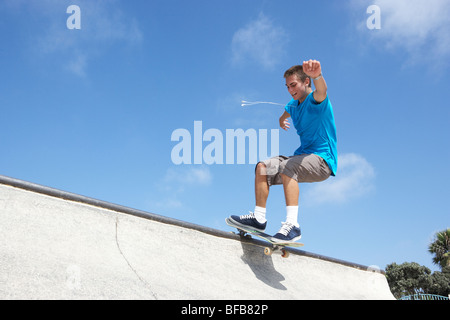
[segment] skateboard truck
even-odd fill
[[[270,256],[275,252],[280,251],[281,255],[281,257],[286,258],[290,257],[289,256],[289,253],[285,248],[284,246],[274,245],[271,247],[265,247],[264,252],[265,255]]]

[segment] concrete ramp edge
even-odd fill
[[[264,242],[256,239],[244,239],[230,232],[215,229],[32,183],[0,175],[0,231],[3,239],[0,243],[0,299],[394,299],[382,270],[374,270],[369,267],[296,249],[289,249],[291,256],[287,260],[277,256],[266,257],[263,253]]]

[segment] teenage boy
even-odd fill
[[[336,130],[332,106],[327,94],[327,86],[323,76],[320,62],[315,60],[309,60],[300,65],[294,66],[287,70],[284,75],[288,91],[293,98],[285,107],[285,111],[279,119],[280,128],[287,130],[291,127],[287,119],[291,118],[301,142],[300,147],[295,151],[293,156],[278,156],[258,163],[255,172],[255,195],[256,205],[254,211],[246,215],[229,217],[234,223],[260,231],[264,231],[267,225],[266,214],[266,205],[270,186],[279,184],[283,185],[286,204],[287,217],[278,233],[272,238],[276,241],[298,241],[301,237],[301,232],[298,220],[299,183],[324,181],[330,176],[336,175],[337,165]],[[313,81],[315,89],[313,92],[311,85]]]

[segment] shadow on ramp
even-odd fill
[[[243,242],[241,242],[243,253],[241,257],[242,261],[249,266],[251,270],[254,274],[257,279],[261,281],[265,284],[275,289],[280,290],[288,290],[281,282],[285,280],[285,277],[275,269],[272,256],[266,256],[263,251],[261,247],[260,247]]]

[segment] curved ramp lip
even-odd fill
[[[250,243],[261,246],[267,246],[267,243],[258,239],[243,239],[238,235],[233,233],[211,228],[180,220],[128,207],[104,201],[73,193],[21,180],[1,175],[0,176],[0,184],[6,185],[17,188],[65,200],[77,202],[102,208],[162,223],[198,231],[218,237],[226,238],[243,242]],[[370,272],[377,272],[385,274],[384,270],[373,270],[367,266],[317,254],[294,248],[287,248],[290,253],[318,259]]]

